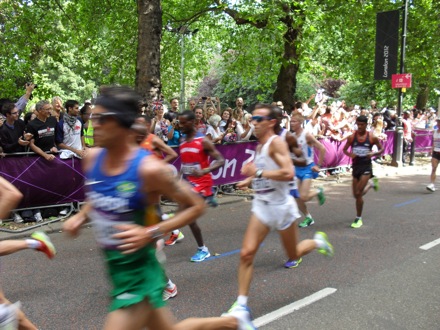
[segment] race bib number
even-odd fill
[[[270,192],[274,190],[270,180],[266,178],[254,178],[252,181],[252,186],[253,190],[257,193],[262,194]]]
[[[105,248],[115,249],[121,244],[121,240],[113,237],[113,235],[119,232],[114,226],[121,223],[128,224],[134,222],[122,221],[113,221],[103,216],[102,216],[95,212],[89,214],[93,222],[93,226],[95,234],[95,237],[99,245]]]
[[[192,163],[190,164],[182,164],[181,166],[181,170],[184,175],[190,175],[196,170],[200,170],[201,168],[200,164],[196,163]]]
[[[359,157],[367,157],[368,153],[370,152],[369,148],[363,147],[354,147],[353,149],[353,153]]]

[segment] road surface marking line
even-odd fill
[[[424,245],[419,247],[420,249],[424,250],[428,250],[433,247],[440,244],[440,239],[437,239],[433,241]]]
[[[421,198],[417,198],[415,199],[411,200],[398,204],[396,204],[393,206],[397,208],[398,207],[404,206],[417,202],[421,201]]]
[[[325,288],[311,295],[279,309],[262,316],[254,320],[253,322],[256,327],[260,327],[283,317],[293,312],[324,298],[329,295],[337,291],[337,289],[331,288]]]

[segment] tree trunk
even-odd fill
[[[135,90],[149,102],[154,98],[158,98],[161,89],[160,66],[160,47],[162,28],[162,9],[160,0],[137,0],[138,10],[138,37],[137,58],[136,69]]]
[[[287,30],[284,36],[284,48],[283,61],[277,79],[277,86],[273,96],[273,101],[283,101],[284,109],[290,114],[295,102],[294,98],[296,90],[297,80],[297,75],[299,68],[299,50],[298,50],[300,30],[302,29],[302,25],[294,26],[291,13],[294,10],[290,7],[285,7],[285,11],[291,11],[282,21],[287,26]]]
[[[416,107],[417,109],[421,109],[425,108],[428,101],[429,93],[429,87],[425,84],[420,84],[420,88],[418,93],[416,103]]]

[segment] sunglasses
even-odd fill
[[[255,122],[260,123],[265,120],[269,120],[273,119],[268,116],[253,116],[251,117],[252,121],[257,121]]]
[[[117,116],[117,114],[113,112],[106,112],[104,113],[91,113],[89,119],[93,122],[91,123],[96,123],[96,122],[101,125],[105,123],[108,118]]]

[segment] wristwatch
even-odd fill
[[[257,178],[261,178],[263,173],[263,169],[257,169],[256,174],[255,172],[255,177]]]

